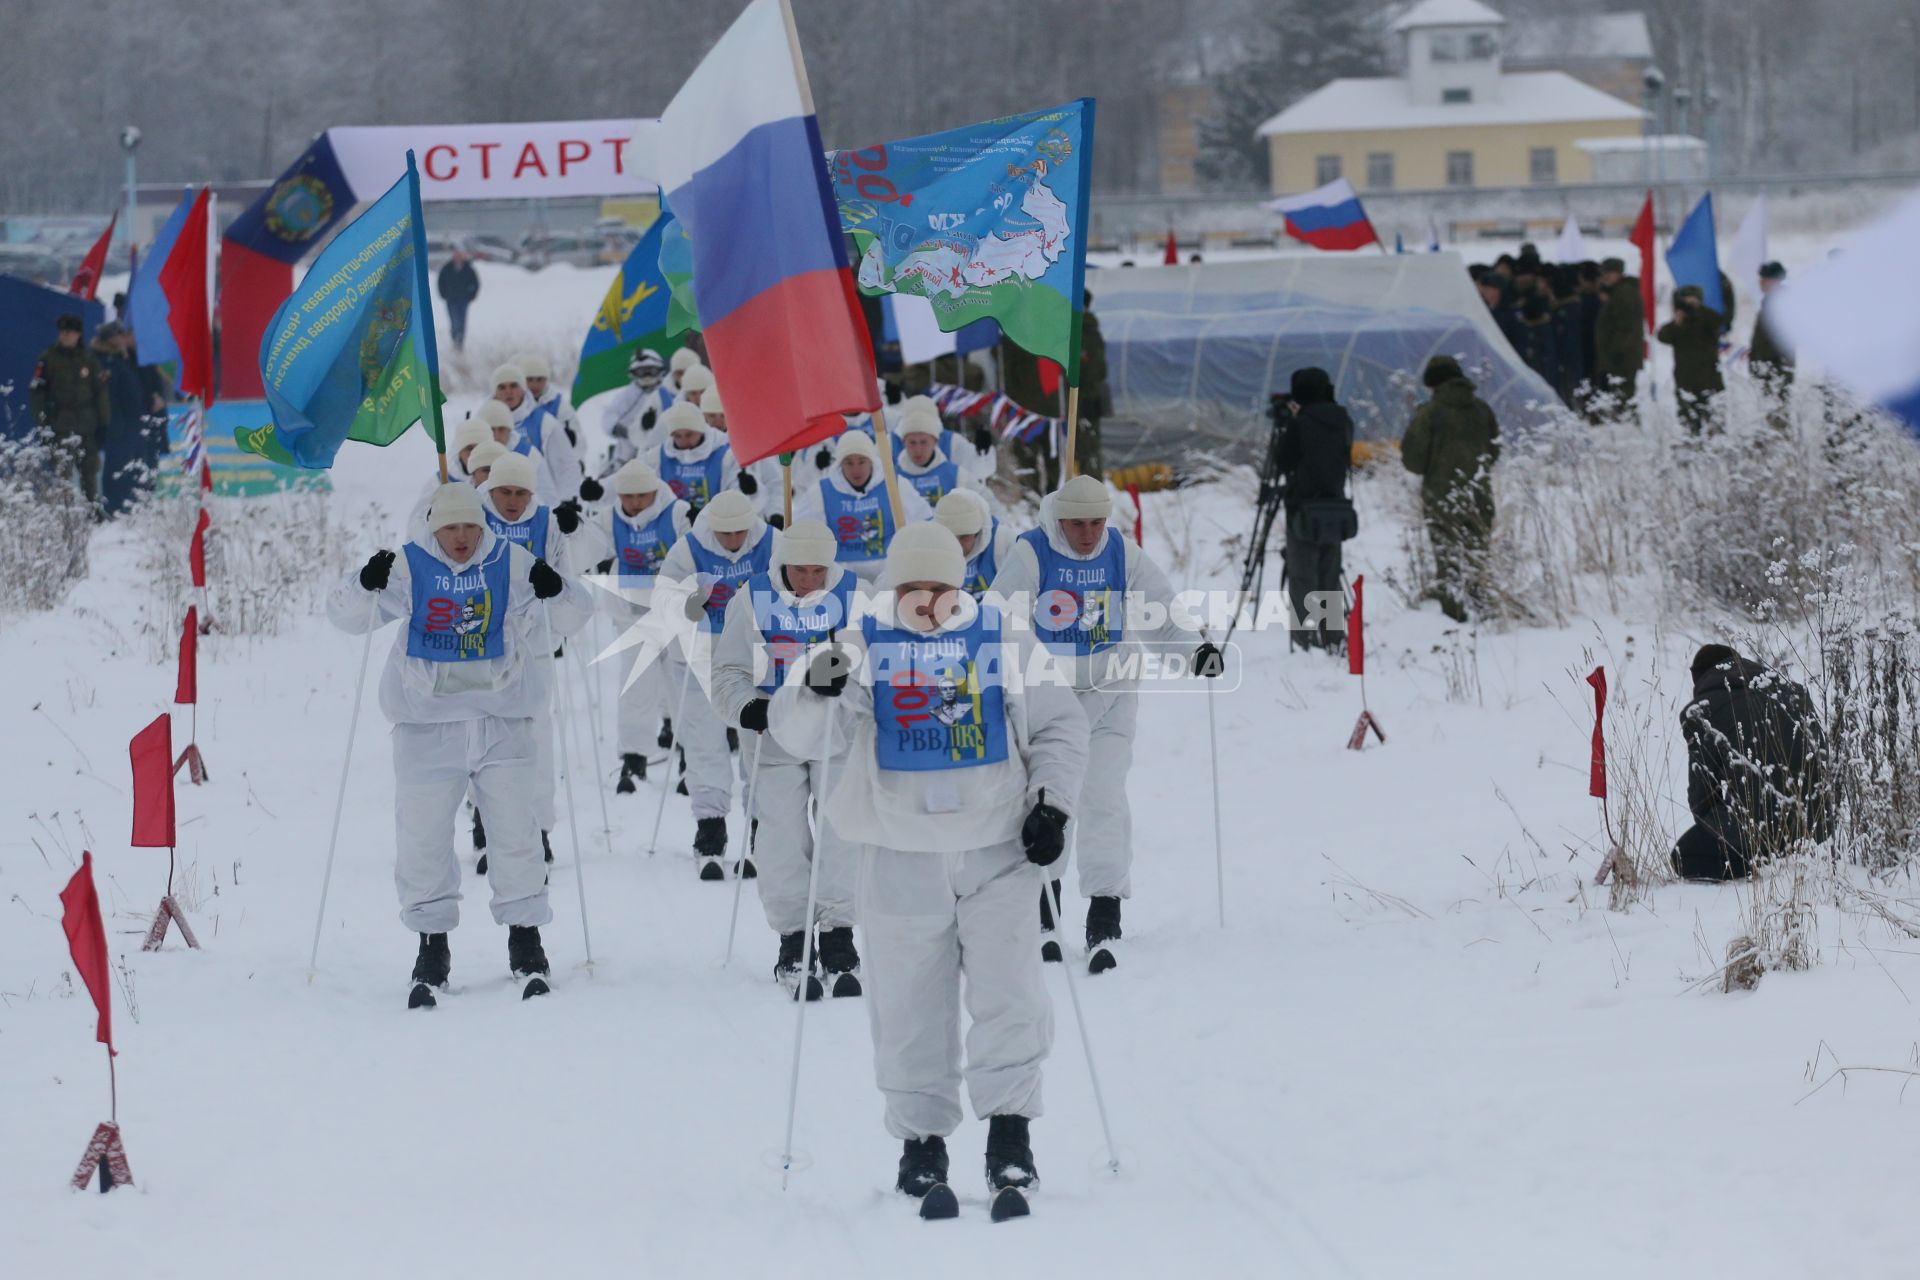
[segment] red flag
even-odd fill
[[[175,845],[175,811],[173,785],[174,758],[171,748],[171,719],[169,713],[162,713],[129,742],[134,791],[132,836],[129,843],[135,847],[171,847]]]
[[[192,585],[197,588],[206,588],[204,536],[210,524],[209,514],[204,507],[200,509],[190,546],[190,568]]]
[[[1126,488],[1135,509],[1134,538],[1136,545],[1142,544],[1144,537],[1144,520],[1139,488],[1137,484],[1128,484]]]
[[[224,238],[220,246],[217,300],[221,344],[218,380],[222,395],[236,399],[256,399],[264,396],[258,354],[277,309],[292,293],[293,265],[251,250],[239,241]]]
[[[208,219],[209,189],[203,188],[197,197],[157,278],[170,307],[169,326],[180,354],[178,386],[181,395],[200,398],[204,406],[213,403],[214,389],[208,286]]]
[[[1606,799],[1607,795],[1607,782],[1604,731],[1604,712],[1607,690],[1607,684],[1604,666],[1597,666],[1585,680],[1594,690],[1595,711],[1592,734],[1589,791],[1591,797]]]
[[[176,690],[173,701],[178,704],[193,704],[197,702],[197,607],[190,605],[186,613],[181,635]]]
[[[96,1040],[107,1045],[112,1054],[111,1010],[108,959],[102,917],[92,871],[90,851],[83,851],[82,864],[59,895],[63,907],[62,926],[68,941],[73,962],[97,1009]]]
[[[199,472],[201,491],[210,493],[213,489],[213,483],[210,468],[210,463],[207,457],[203,455]]]
[[[1177,265],[1179,260],[1176,239],[1173,229],[1169,228],[1166,239],[1163,260],[1163,265]]]
[[[76,271],[68,287],[68,293],[91,301],[95,298],[99,282],[105,266],[105,261],[117,223],[117,210],[111,219],[108,227],[93,245]]]
[[[1653,195],[1649,193],[1637,218],[1629,240],[1640,252],[1639,281],[1645,323],[1649,333],[1655,329],[1655,289],[1654,285],[1655,223]]]
[[[1350,674],[1364,676],[1363,594],[1364,574],[1355,578],[1353,584],[1353,603],[1347,619],[1347,648]]]

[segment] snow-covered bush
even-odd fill
[[[59,602],[71,583],[86,575],[88,542],[95,526],[93,506],[83,496],[72,479],[70,454],[42,435],[26,439],[0,439],[0,612],[49,609]]]

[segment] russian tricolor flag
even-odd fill
[[[816,443],[843,430],[843,413],[867,412],[879,407],[872,351],[849,266],[803,61],[787,0],[753,0],[678,91],[661,118],[656,165],[667,202],[691,239],[696,302],[714,373],[726,396],[731,447],[742,464]]]
[[[1263,207],[1284,216],[1287,234],[1322,250],[1352,250],[1380,241],[1349,181],[1343,177],[1305,194],[1277,199],[1266,203]]]

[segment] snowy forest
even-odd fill
[[[591,0],[537,7],[503,0],[330,0],[287,6],[208,0],[188,10],[125,0],[70,6],[8,1],[0,61],[0,207],[16,212],[83,212],[107,206],[122,176],[115,136],[129,122],[145,130],[141,180],[167,182],[268,178],[327,126],[381,122],[515,121],[657,114],[689,61],[725,27],[730,7]],[[1084,95],[1101,103],[1095,186],[1108,194],[1154,192],[1159,91],[1180,77],[1204,76],[1218,97],[1204,172],[1224,191],[1260,187],[1252,127],[1333,76],[1375,73],[1385,24],[1400,7],[1344,0],[987,0],[959,7],[936,0],[795,0],[824,137],[829,146],[855,146]],[[1631,8],[1647,14],[1656,59],[1671,83],[1694,89],[1668,128],[1716,139],[1726,173],[1888,171],[1920,165],[1920,6],[1904,0],[1511,0],[1497,7],[1511,19]]]

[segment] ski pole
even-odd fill
[[[667,760],[668,775],[663,782],[648,852],[650,858],[657,851],[657,841],[667,797],[674,772],[673,764],[676,756],[670,748]],[[684,708],[691,679],[691,665],[689,660],[683,672],[683,682],[674,717],[676,744],[679,740],[678,735],[684,732]]]
[[[562,670],[557,697],[553,699],[552,712],[561,720],[557,726],[561,755],[561,769],[567,804],[569,839],[573,856],[582,926],[586,967],[591,975],[593,963],[584,884],[584,862],[581,854],[571,766],[570,731],[570,692]],[[554,650],[548,609],[543,603],[541,616],[545,645],[544,654],[550,655]]]
[[[364,688],[364,678],[370,655],[372,640],[378,624],[379,591],[371,592],[367,631],[356,679],[354,699],[346,748],[342,758],[341,776],[328,846],[319,905],[310,957],[308,980],[310,985],[317,970],[317,958],[347,787],[348,777]]]
[[[1117,1174],[1120,1170],[1120,1163],[1096,1066],[1093,1049],[1088,1035],[1086,1023],[1073,972],[1073,966],[1070,962],[1061,966],[1064,972],[1077,1027],[1086,1060],[1097,1110],[1108,1150],[1108,1171]],[[1064,921],[1060,890],[1056,881],[1051,887],[1053,902],[1054,918],[1057,923]],[[1078,823],[1076,822],[1073,840],[1075,857],[1077,858]]]
[[[805,914],[803,960],[799,983],[795,992],[797,1008],[782,1164],[782,1190],[786,1191],[793,1164],[793,1136],[797,1105],[797,1094],[807,1000],[806,996],[814,960],[814,935],[813,922],[817,899],[817,881],[822,841],[816,833],[814,855],[809,861],[808,895]],[[826,821],[824,797],[830,794],[828,779],[833,741],[834,706],[827,707],[820,773],[820,785],[815,794],[824,799],[815,808],[815,814],[823,834]]]
[[[756,732],[754,743],[754,756],[744,797],[744,811],[748,821],[743,860],[753,854],[754,812],[753,807],[758,775],[764,752],[764,731]],[[736,867],[736,891],[734,896],[723,968],[729,965],[736,937],[738,916],[745,878]]]
[[[1214,828],[1214,839],[1216,855],[1216,875],[1219,927],[1225,928],[1224,860],[1219,779],[1219,764],[1216,717],[1214,699],[1214,678],[1206,678],[1206,701],[1208,717]],[[1223,651],[1220,658],[1223,665],[1225,656]]]
[[[596,780],[595,790],[602,816],[603,832],[603,841],[608,851],[612,851],[610,821],[606,797],[606,779],[604,770],[591,766]],[[593,684],[583,657],[576,651],[576,667],[582,680],[583,696],[589,709],[590,719],[597,702],[594,696]],[[604,742],[597,722],[590,728],[589,749],[585,758],[590,762],[596,751],[604,750]],[[583,726],[583,732],[589,731]]]

